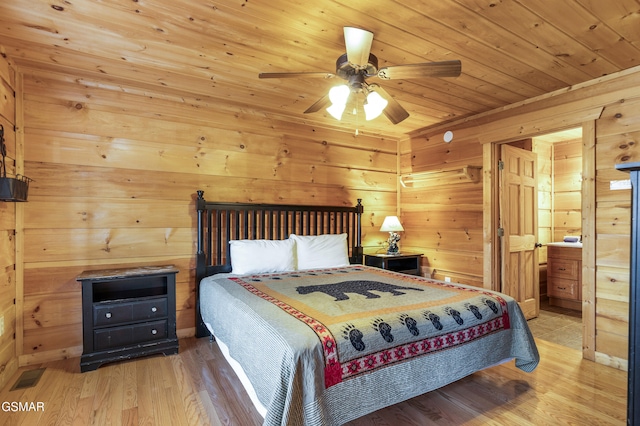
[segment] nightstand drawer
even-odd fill
[[[168,334],[168,325],[166,320],[162,320],[120,327],[111,327],[94,331],[94,350],[101,350],[126,346],[166,338]]]
[[[94,326],[109,326],[143,320],[166,317],[167,315],[167,298],[156,298],[146,300],[124,303],[102,303],[94,305]]]
[[[167,308],[167,298],[158,298],[149,300],[141,301],[133,304],[132,308],[133,312],[133,321],[161,318],[167,316],[168,309]]]

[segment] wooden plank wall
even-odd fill
[[[423,253],[422,267],[424,273],[434,278],[443,280],[448,277],[453,281],[473,285],[482,286],[483,267],[482,223],[483,213],[483,186],[481,180],[474,181],[466,177],[463,172],[464,167],[471,166],[482,167],[482,147],[478,144],[465,144],[462,150],[460,143],[445,144],[441,138],[427,138],[418,141],[402,141],[401,146],[401,174],[411,173],[417,180],[401,189],[401,220],[405,229],[402,245],[403,250]]]
[[[553,197],[554,202],[553,241],[562,241],[565,236],[581,236],[581,195],[582,173],[582,139],[575,139],[556,143],[553,146],[554,150]]]
[[[553,186],[553,144],[549,142],[540,141],[533,138],[532,142],[533,146],[533,151],[538,153],[538,242],[544,245],[538,249],[540,291],[539,293],[542,298],[547,295],[547,243],[552,242],[553,210],[552,194]]]
[[[585,221],[595,221],[595,232],[583,232],[584,256],[595,259],[592,263],[583,261],[583,281],[595,295],[587,303],[588,308],[584,319],[586,336],[595,336],[594,348],[587,342],[585,354],[591,351],[598,362],[620,368],[626,368],[628,333],[630,190],[610,190],[610,181],[625,179],[625,174],[614,169],[616,163],[640,161],[640,69],[636,68],[616,75],[604,77],[585,84],[470,119],[418,132],[401,144],[401,174],[429,170],[451,164],[479,164],[480,146],[500,141],[516,140],[575,126],[595,119],[595,159],[593,176],[583,176],[584,182],[595,182],[595,217],[583,216],[583,230]],[[482,195],[482,188],[469,184],[460,186],[462,194],[453,186],[436,185],[430,188],[401,188],[401,215],[412,249],[426,252],[425,266],[436,271],[447,271],[452,277],[461,276],[460,282],[476,283],[483,272],[478,262],[482,257],[480,241],[482,230],[482,209],[491,205]],[[455,135],[452,143],[442,143],[442,134],[451,129]],[[451,203],[445,209],[444,202],[435,203],[441,196]],[[422,238],[412,237],[412,230],[420,231]],[[441,220],[433,221],[433,215],[438,215]],[[588,273],[595,270],[593,281]],[[437,212],[447,210],[446,216]]]
[[[35,179],[25,211],[24,343],[19,362],[24,365],[81,353],[81,291],[75,279],[83,270],[130,266],[173,264],[181,270],[177,276],[178,336],[192,335],[194,325],[195,191],[202,188],[206,199],[215,201],[326,205],[352,205],[361,197],[365,208],[363,224],[365,245],[377,245],[384,235],[378,231],[382,217],[396,212],[397,140],[336,131],[269,119],[246,106],[235,108],[180,94],[120,84],[93,75],[81,77],[21,68],[24,77],[25,119],[25,174]]]
[[[16,290],[16,202],[0,202],[0,387],[4,386],[18,368],[18,359],[16,355],[15,333],[16,329],[16,310],[15,306]],[[15,177],[16,165],[16,100],[15,96],[16,78],[15,70],[3,54],[0,58],[0,122],[3,126],[6,150],[6,171],[8,176]]]
[[[610,181],[629,179],[628,174],[612,169],[615,164],[640,161],[640,78],[629,82],[629,89],[626,96],[606,105],[601,118],[596,123],[596,264],[595,312],[596,316],[596,357],[603,362],[615,365],[617,359],[627,360],[628,355],[629,279],[631,216],[630,218],[631,190],[611,190]],[[623,366],[625,362],[617,361]]]

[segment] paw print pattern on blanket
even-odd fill
[[[372,324],[373,328],[378,331],[384,340],[389,343],[393,342],[394,337],[391,333],[392,327],[386,322],[381,318],[376,318]]]
[[[423,311],[423,316],[432,323],[434,327],[438,330],[442,330],[443,329],[443,325],[440,321],[440,317],[436,314],[430,311],[425,311],[424,313]]]
[[[470,312],[472,312],[477,319],[480,320],[482,319],[482,315],[479,310],[478,307],[472,304],[468,303],[466,303],[465,306]]]
[[[362,339],[364,334],[359,330],[352,324],[346,324],[342,331],[343,336],[345,339],[350,341],[354,348],[358,351],[362,351],[365,349],[365,345]]]
[[[400,322],[404,325],[406,326],[409,331],[413,336],[417,336],[419,335],[419,331],[417,327],[417,321],[411,317],[406,314],[401,314],[399,318]]]
[[[498,307],[495,302],[489,299],[483,299],[483,302],[495,313],[493,314],[497,314],[499,310]]]
[[[458,325],[462,325],[464,324],[464,320],[462,318],[460,314],[460,312],[455,309],[450,307],[445,307],[445,312],[449,315],[455,320]]]

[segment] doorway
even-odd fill
[[[549,341],[577,350],[582,350],[582,276],[581,272],[582,200],[582,127],[538,136],[532,138],[532,150],[538,154],[538,198],[539,202],[538,217],[539,252],[540,278],[540,315],[529,323],[534,336]]]
[[[582,172],[583,168],[582,159],[583,146],[582,127],[541,135],[518,141],[493,145],[490,153],[499,171],[498,179],[491,181],[494,192],[493,201],[496,225],[501,234],[498,254],[494,253],[498,266],[493,270],[500,278],[500,290],[516,298],[528,319],[535,318],[531,323],[534,336],[577,349],[582,349],[583,343],[582,310],[582,266],[581,247],[583,198],[581,192],[583,181]],[[526,188],[522,185],[514,187],[509,177],[516,170],[526,168],[525,154],[533,156],[535,163],[535,203],[521,204],[503,201],[509,199],[509,192],[516,194],[526,193]],[[512,219],[533,208],[536,220],[522,222],[526,224],[536,223],[534,240],[528,241],[525,237],[533,232],[522,232],[525,227],[517,223],[515,227],[511,226]],[[510,270],[524,270],[521,260],[527,256],[536,267],[518,275],[505,273]],[[523,251],[514,256],[509,247],[521,234],[525,236],[523,244],[515,244]],[[531,276],[535,281],[535,289],[531,290]],[[532,198],[520,195],[516,197],[524,200]],[[535,297],[535,311],[530,297]]]
[[[596,268],[595,253],[596,219],[595,215],[596,205],[596,134],[595,117],[581,115],[582,120],[569,121],[564,129],[582,127],[582,206],[581,210],[582,220],[582,289],[582,354],[584,359],[596,361],[595,340]],[[483,224],[483,265],[485,273],[483,277],[483,288],[501,291],[501,260],[499,229],[499,217],[498,158],[500,144],[526,137],[534,137],[538,134],[520,134],[518,138],[508,138],[509,133],[517,133],[510,130],[500,133],[503,138],[483,143],[483,203],[484,207]],[[540,135],[559,131],[563,129],[543,125]]]

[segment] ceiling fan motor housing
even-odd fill
[[[378,70],[378,60],[376,56],[370,53],[367,65],[355,65],[349,62],[346,53],[338,58],[336,62],[336,75],[344,79],[349,80],[352,75],[360,74],[366,77],[376,75]]]

